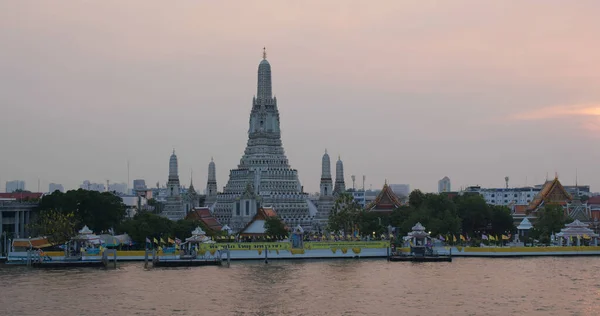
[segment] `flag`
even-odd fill
[[[495,241],[496,240],[494,236],[493,235],[489,235],[489,240],[491,241]]]
[[[173,244],[175,243],[175,241],[169,237],[168,239],[168,243]]]
[[[181,240],[179,238],[175,238],[175,242],[177,245],[181,244]]]
[[[482,238],[481,236],[482,240],[488,240],[488,236],[484,234],[482,234]]]
[[[157,239],[154,237],[153,240],[155,244],[158,244],[159,243]]]
[[[454,235],[452,235],[453,239],[453,242],[456,242],[457,240],[456,236]]]
[[[445,238],[440,234],[438,238],[439,240],[444,241],[445,241]]]
[[[145,240],[146,242],[147,243],[151,243],[151,241],[147,236]]]
[[[160,237],[160,242],[161,244],[165,244],[164,239],[163,241],[162,237]]]
[[[466,240],[464,236],[461,234],[460,236],[460,240],[463,241],[465,241]]]
[[[509,240],[509,237],[505,235],[500,236],[502,237],[502,240]]]

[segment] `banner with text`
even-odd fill
[[[266,242],[262,243],[258,242],[250,242],[248,243],[222,243],[206,244],[202,244],[201,248],[210,250],[211,249],[218,249],[243,250],[264,250],[265,248],[269,250],[289,250],[291,247],[290,243],[286,242]]]
[[[346,248],[350,249],[351,248],[385,248],[389,247],[389,241],[363,241],[365,242],[357,241],[342,241],[338,242],[304,242],[304,249],[329,249],[338,248],[336,249]]]

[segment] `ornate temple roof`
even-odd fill
[[[537,194],[527,207],[526,211],[529,212],[537,210],[543,203],[554,203],[563,205],[572,200],[572,196],[567,192],[556,176],[552,181],[546,181],[539,193]]]
[[[365,207],[365,210],[370,211],[379,211],[390,212],[399,207],[403,205],[399,198],[397,196],[392,190],[390,186],[386,182],[381,191],[375,199]]]
[[[213,231],[217,232],[222,230],[222,226],[217,219],[213,217],[208,207],[198,207],[193,209],[193,211],[187,214],[186,219],[191,220],[197,220],[203,222],[207,228]]]
[[[524,218],[518,226],[517,229],[520,230],[528,230],[532,228],[533,227],[531,223],[527,217],[525,218]]]
[[[590,237],[598,237],[598,234],[594,233],[593,230],[589,229],[587,224],[582,223],[578,220],[576,220],[571,223],[565,225],[565,228],[561,229],[561,232],[558,233],[557,236],[564,237],[582,237],[586,235]]]
[[[252,218],[240,232],[239,236],[257,236],[265,234],[265,229],[264,225],[267,218],[272,217],[276,217],[277,215],[276,211],[271,207],[260,207],[254,217]]]

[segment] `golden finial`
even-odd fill
[[[263,47],[263,59],[266,59],[267,56],[266,51],[266,47]]]

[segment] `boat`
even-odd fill
[[[425,227],[420,222],[412,227],[412,232],[408,233],[408,235],[402,239],[404,242],[408,242],[410,251],[408,253],[402,252],[402,248],[397,246],[402,246],[404,245],[393,244],[391,253],[388,259],[389,261],[430,262],[452,262],[452,256],[451,251],[446,254],[441,254],[434,250],[432,240],[429,233],[425,231]]]
[[[185,242],[180,245],[176,244],[170,247],[159,248],[152,251],[152,263],[154,267],[178,267],[201,266],[218,266],[222,265],[222,253],[226,253],[229,259],[229,251],[223,251],[223,249],[219,249],[207,252],[203,252],[202,244],[214,244],[215,242],[209,237],[207,237],[205,232],[198,226],[192,233],[191,237],[187,238]]]

